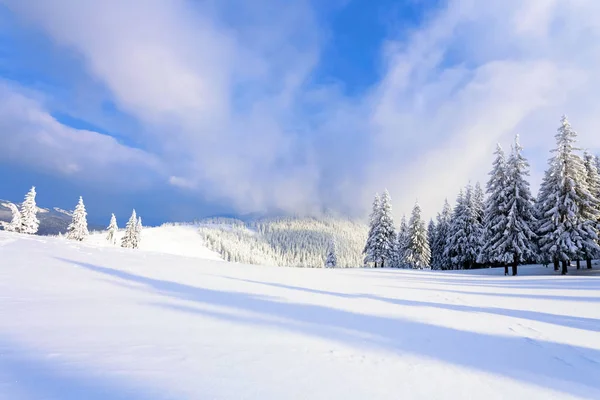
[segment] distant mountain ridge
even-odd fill
[[[72,211],[65,210],[57,207],[51,208],[42,208],[38,206],[38,212],[37,216],[40,221],[40,226],[38,231],[38,235],[56,235],[60,233],[65,233],[71,221],[72,215]],[[2,200],[0,198],[0,221],[9,222],[12,218],[12,214],[7,205],[10,201]],[[105,227],[89,224],[89,230],[95,230],[102,229]],[[19,207],[21,203],[14,203]]]

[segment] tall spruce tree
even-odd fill
[[[408,225],[405,217],[403,214],[401,221],[399,229],[396,240],[396,266],[399,268],[407,268],[407,250],[409,238]]]
[[[113,245],[117,244],[116,243],[117,237],[118,227],[115,215],[114,216],[114,212],[111,216],[110,222],[108,227],[107,228],[107,241]]]
[[[420,206],[417,202],[413,209],[408,226],[408,243],[406,251],[406,261],[410,268],[417,269],[421,269],[428,268],[430,265],[431,253],[428,238],[427,230],[424,222],[421,217],[421,210]]]
[[[488,194],[487,200],[485,205],[483,235],[484,238],[481,252],[477,260],[481,263],[498,264],[496,263],[504,264],[506,276],[508,273],[508,265],[502,261],[502,257],[503,249],[499,247],[502,240],[507,224],[508,205],[507,196],[508,183],[506,159],[504,152],[500,144],[497,144],[492,169],[489,174],[490,176],[486,186],[486,190]]]
[[[448,257],[444,255],[444,251],[448,238],[448,237],[452,215],[452,210],[446,198],[441,214],[439,212],[436,218],[437,220],[434,242],[433,246],[431,250],[432,255],[432,259],[431,263],[432,269],[441,270],[451,269],[451,262]]]
[[[39,228],[39,221],[37,217],[38,209],[36,203],[36,192],[35,187],[32,187],[25,197],[24,201],[21,206],[21,226],[19,230],[20,233],[29,234],[36,234]]]
[[[77,205],[74,211],[71,224],[67,227],[67,239],[73,240],[82,241],[89,235],[87,223],[87,212],[86,212],[82,197],[80,197]]]
[[[138,221],[135,209],[134,209],[131,216],[126,225],[124,235],[121,243],[122,247],[127,248],[137,248],[138,246],[137,231],[137,227]]]
[[[538,214],[541,219],[538,229],[540,238],[541,251],[555,262],[560,261],[562,265],[562,274],[567,274],[570,261],[584,258],[596,253],[599,249],[597,242],[598,237],[595,228],[597,217],[597,201],[589,191],[585,179],[585,168],[580,157],[574,153],[577,133],[573,130],[566,116],[563,116],[557,134],[555,135],[557,146],[553,151],[554,155],[549,162],[549,168],[544,177],[538,198]]]
[[[537,254],[535,229],[536,223],[533,200],[528,182],[526,178],[529,174],[529,164],[522,154],[522,148],[517,134],[512,151],[507,164],[507,187],[506,196],[508,213],[506,226],[501,240],[498,244],[498,249],[503,252],[500,255],[500,261],[512,264],[512,274],[517,276],[517,268],[522,262],[535,259]]]
[[[377,242],[380,247],[381,259],[381,267],[392,267],[395,259],[396,243],[396,233],[393,220],[392,211],[391,198],[388,191],[386,189],[381,198],[381,211],[379,225]]]
[[[378,251],[378,248],[376,244],[377,236],[377,230],[379,227],[379,223],[381,211],[381,200],[379,195],[375,194],[374,200],[372,206],[372,210],[369,219],[369,229],[366,243],[363,250],[364,258],[364,265],[366,266],[372,263],[375,267],[381,256]]]

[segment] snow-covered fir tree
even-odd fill
[[[566,116],[563,116],[557,134],[555,135],[557,146],[553,151],[554,155],[549,162],[549,167],[546,173],[539,192],[537,206],[537,213],[541,220],[538,226],[541,251],[556,264],[560,261],[562,265],[562,273],[566,275],[568,265],[571,260],[588,259],[598,252],[599,248],[597,242],[596,222],[598,218],[597,209],[597,200],[590,192],[586,183],[586,172],[582,159],[573,151],[577,150],[574,146],[577,134],[572,128]]]
[[[452,209],[446,198],[441,214],[439,212],[436,218],[437,220],[434,243],[431,249],[432,257],[431,265],[432,269],[441,270],[451,269],[451,262],[449,258],[443,254],[448,240],[448,237],[452,215]]]
[[[366,243],[363,251],[364,257],[364,266],[368,265],[371,263],[376,263],[381,258],[381,254],[379,254],[379,249],[376,243],[378,233],[381,210],[381,197],[376,192],[372,206],[372,210],[369,219],[369,229]]]
[[[106,236],[107,241],[113,245],[115,245],[117,240],[117,237],[118,227],[115,215],[114,216],[114,212],[111,216],[110,222],[108,227],[107,228],[107,238]]]
[[[36,194],[35,187],[32,187],[25,197],[24,201],[21,206],[21,227],[19,230],[20,233],[29,234],[36,234],[38,230],[39,226],[39,221],[37,217],[38,209],[36,203]]]
[[[379,267],[393,266],[396,254],[395,253],[396,246],[395,245],[396,235],[392,216],[391,199],[386,189],[381,197],[376,196],[373,205],[373,210],[370,219],[370,226],[369,235],[364,249],[365,259],[365,264],[372,263],[374,267],[381,266]]]
[[[508,183],[506,159],[504,152],[500,144],[497,144],[492,169],[489,173],[490,177],[487,183],[486,190],[488,195],[485,206],[483,234],[483,245],[477,261],[483,264],[490,263],[490,264],[503,263],[501,255],[504,251],[500,247],[506,227],[508,211],[507,198]],[[508,274],[508,266],[505,264],[505,274]]]
[[[86,212],[82,197],[80,197],[77,205],[74,211],[72,216],[72,220],[71,224],[67,227],[67,239],[73,240],[82,241],[89,235],[87,223],[87,212]]]
[[[430,250],[433,249],[435,240],[436,232],[436,225],[434,220],[432,219],[431,218],[427,227],[428,241],[428,242]],[[430,264],[431,266],[431,261]]]
[[[587,187],[590,193],[596,200],[595,205],[590,206],[595,208],[593,214],[600,218],[600,171],[596,166],[596,159],[585,151],[584,156],[584,165],[586,176],[586,181]],[[586,260],[588,269],[592,268],[591,259],[600,257],[600,251],[598,252],[593,252],[585,253],[584,257]],[[597,236],[600,229],[600,219],[596,219],[595,229]]]
[[[337,264],[336,246],[336,242],[334,238],[332,238],[329,246],[325,262],[325,267],[328,268],[336,268]]]
[[[139,247],[139,243],[140,244],[142,239],[142,235],[143,229],[142,220],[141,216],[138,216],[138,218],[136,226],[136,240],[137,246],[135,247]]]
[[[396,233],[393,220],[392,211],[391,198],[387,190],[385,190],[381,198],[381,210],[378,233],[378,242],[381,247],[381,267],[385,266],[389,267],[393,266],[394,260],[396,256]]]
[[[525,261],[535,260],[537,253],[535,228],[536,223],[533,200],[528,182],[526,178],[529,174],[529,164],[522,154],[522,148],[517,134],[511,154],[507,163],[507,183],[506,198],[507,216],[506,225],[502,237],[497,246],[500,261],[507,264],[512,264],[512,274],[517,276],[517,266]]]
[[[471,218],[473,226],[472,234],[469,237],[469,247],[474,250],[470,257],[475,265],[484,245],[484,212],[485,208],[484,197],[484,193],[479,182],[477,182],[473,190],[472,195]]]
[[[470,184],[466,187],[464,192],[461,190],[457,198],[457,202],[451,222],[448,239],[444,253],[445,256],[450,258],[452,262],[453,268],[460,269],[464,268],[469,269],[473,267],[481,250],[482,238],[482,229],[477,195]]]
[[[12,203],[7,203],[6,206],[11,210],[12,218],[10,223],[1,222],[5,231],[12,232],[19,232],[22,226],[21,219],[21,214],[16,205]]]
[[[430,264],[431,253],[430,250],[427,231],[425,224],[421,217],[421,210],[420,206],[417,202],[413,209],[408,226],[408,243],[406,251],[406,261],[410,268],[421,269],[428,268]]]
[[[402,268],[407,268],[407,250],[409,239],[409,234],[407,221],[406,216],[402,215],[401,221],[396,240],[396,246],[395,267]]]
[[[134,209],[131,216],[126,225],[125,231],[121,242],[121,246],[125,248],[138,248],[138,240],[137,229],[138,221],[135,209]]]
[[[595,164],[599,174],[600,174],[600,156],[598,155],[596,155],[595,158]]]

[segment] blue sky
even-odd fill
[[[330,0],[197,1],[193,0],[0,0],[0,141],[0,198],[18,201],[32,184],[38,186],[38,202],[44,206],[74,207],[79,195],[83,195],[92,220],[101,224],[115,211],[122,221],[134,206],[149,224],[221,214],[274,213],[317,213],[327,208],[354,215],[365,215],[374,192],[389,188],[398,218],[418,199],[428,216],[435,214],[446,196],[451,200],[468,181],[485,180],[496,141],[508,149],[513,136],[518,132],[532,166],[531,184],[536,191],[561,113],[567,113],[580,136],[580,145],[595,153],[600,149],[598,92],[600,79],[595,67],[600,59],[600,50],[595,47],[600,31],[596,18],[600,7],[594,0],[583,0],[569,5],[563,0],[491,0],[487,2],[458,0]]]

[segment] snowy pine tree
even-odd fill
[[[67,230],[67,238],[71,240],[83,241],[89,234],[88,230],[87,221],[87,212],[86,212],[82,197],[80,197],[77,205],[75,209],[72,217],[72,221]]]
[[[19,230],[20,233],[29,234],[36,234],[38,230],[39,226],[39,221],[37,217],[38,209],[36,203],[36,194],[35,187],[32,187],[25,197],[24,201],[21,206],[21,227]]]
[[[131,216],[126,225],[125,231],[121,243],[122,247],[127,248],[138,248],[137,237],[137,227],[138,221],[136,213],[134,208]]]
[[[395,266],[399,268],[407,268],[407,262],[406,255],[409,238],[408,225],[405,216],[402,216],[400,227],[397,235],[396,242],[396,247]]]
[[[396,248],[396,233],[393,220],[392,213],[391,199],[387,190],[385,190],[381,198],[381,210],[378,233],[378,238],[377,242],[381,247],[381,267],[385,266],[389,267],[393,266]]]
[[[139,247],[140,242],[141,244],[143,226],[142,225],[142,218],[140,217],[139,216],[137,221],[136,228],[136,232],[135,230],[136,236],[136,246],[135,248]]]
[[[379,260],[380,256],[376,244],[376,231],[379,227],[379,223],[381,210],[381,202],[380,197],[377,193],[375,195],[369,220],[369,229],[366,243],[363,252],[364,256],[364,266],[368,265],[371,263],[375,263]]]
[[[557,148],[552,151],[555,155],[551,158],[538,196],[537,213],[541,219],[538,225],[541,251],[557,265],[558,261],[562,262],[562,274],[568,273],[567,267],[571,260],[590,257],[598,251],[596,227],[597,215],[597,199],[589,192],[586,182],[586,172],[581,158],[574,153],[576,149],[574,145],[577,135],[564,115],[556,136]]]
[[[437,214],[437,220],[436,229],[433,247],[431,248],[432,258],[431,265],[432,269],[441,270],[451,269],[451,262],[449,258],[443,254],[448,238],[448,237],[452,215],[452,210],[447,200],[445,200],[442,212]]]
[[[391,200],[387,189],[381,197],[376,195],[373,205],[373,210],[370,219],[370,226],[368,238],[363,252],[365,256],[364,264],[373,263],[374,267],[381,266],[393,266],[395,255],[395,245],[396,235],[393,223],[391,204]]]
[[[585,179],[588,190],[595,199],[595,205],[590,206],[594,208],[593,213],[597,216],[595,227],[596,235],[600,230],[600,208],[600,170],[595,166],[596,159],[585,151],[584,156],[584,166],[586,175]],[[600,252],[584,252],[584,257],[586,260],[588,270],[592,268],[591,259],[600,257]]]
[[[512,264],[512,274],[517,276],[517,266],[524,261],[535,259],[537,254],[535,229],[536,223],[533,201],[528,182],[526,178],[529,174],[529,165],[526,159],[521,154],[522,148],[517,134],[511,154],[507,163],[507,184],[506,197],[507,215],[506,226],[501,239],[497,246],[500,261],[507,264]]]
[[[469,237],[469,247],[473,249],[470,258],[475,265],[484,245],[484,212],[485,208],[484,197],[484,193],[479,182],[478,181],[473,189],[471,211],[471,221],[473,226],[471,235]]]
[[[596,155],[595,158],[595,164],[599,174],[600,174],[600,156]]]
[[[484,237],[482,250],[478,258],[478,262],[483,263],[503,263],[501,255],[504,249],[499,248],[501,242],[506,228],[508,211],[507,198],[508,183],[506,159],[502,148],[498,143],[495,153],[496,157],[493,163],[492,169],[489,173],[490,177],[486,187],[488,197],[485,205],[483,237]],[[508,274],[508,266],[505,264],[505,274]]]
[[[336,244],[335,240],[333,237],[330,242],[326,259],[325,263],[325,267],[328,268],[335,268],[337,265]]]
[[[408,243],[406,251],[406,261],[409,266],[414,269],[423,269],[429,267],[431,255],[425,223],[421,218],[421,210],[420,206],[417,202],[413,209],[408,226]]]
[[[22,226],[21,219],[21,214],[16,205],[12,203],[7,203],[7,207],[11,210],[12,216],[11,222],[9,223],[2,222],[3,227],[5,231],[12,232],[19,232]]]
[[[479,200],[478,198],[479,194],[475,192],[470,184],[466,188],[464,194],[461,189],[450,225],[450,231],[447,244],[444,253],[445,256],[450,257],[453,267],[457,269],[465,268],[469,269],[473,267],[481,250],[483,228],[480,220],[481,216]]]
[[[115,215],[114,216],[114,212],[111,216],[110,222],[108,227],[107,228],[107,241],[113,245],[115,245],[117,240],[116,236],[118,231],[118,227]]]
[[[431,218],[427,227],[428,238],[428,242],[430,250],[433,249],[435,241],[436,231],[436,225],[434,220],[432,219]]]

